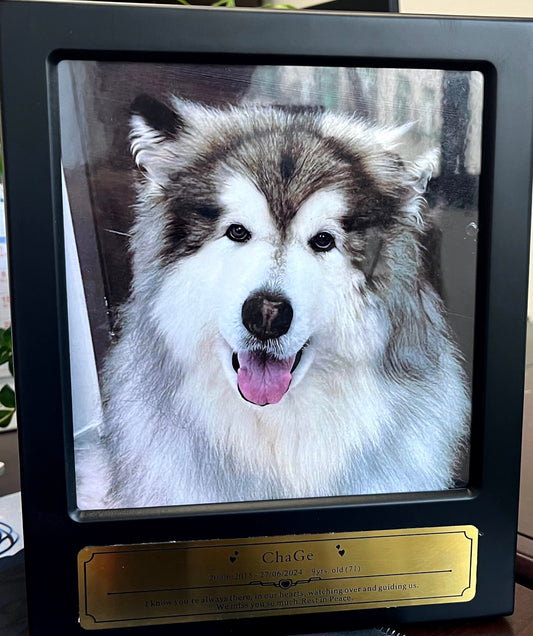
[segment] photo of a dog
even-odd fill
[[[470,416],[469,386],[442,301],[427,275],[424,238],[430,224],[424,193],[440,156],[435,148],[414,159],[401,158],[401,144],[408,127],[370,124],[354,115],[307,107],[264,105],[213,107],[172,96],[164,102],[142,94],[131,105],[130,145],[137,172],[135,219],[130,235],[132,275],[129,297],[120,310],[120,333],[105,359],[101,375],[103,414],[98,443],[77,462],[81,507],[124,508],[441,490],[454,487],[460,455],[468,439]],[[92,489],[102,492],[95,505]]]

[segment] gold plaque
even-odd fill
[[[78,554],[80,621],[83,628],[93,629],[275,615],[470,601],[475,597],[478,531],[473,525],[431,528],[390,530],[367,532],[279,536],[275,537],[96,547],[83,548]]]

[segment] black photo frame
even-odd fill
[[[387,532],[411,529],[475,527],[478,538],[477,559],[470,560],[476,581],[474,597],[458,604],[444,600],[365,609],[324,607],[323,611],[259,612],[212,622],[213,617],[183,624],[170,616],[166,625],[129,622],[116,633],[197,633],[229,630],[248,632],[261,620],[269,634],[343,629],[368,625],[510,614],[513,606],[528,269],[533,123],[533,78],[527,63],[533,52],[531,22],[307,12],[211,9],[93,3],[59,3],[6,0],[0,3],[1,105],[17,403],[20,439],[25,543],[31,633],[46,634],[52,625],[58,633],[85,633],[79,621],[83,608],[83,569],[96,553],[83,557],[83,550],[184,542],[194,551],[198,542],[221,541],[232,547],[237,539],[257,541],[262,537],[326,536],[347,538],[346,533]],[[283,65],[425,69],[476,71],[483,75],[483,108],[473,354],[470,465],[467,486],[445,491],[211,505],[82,512],[76,505],[64,233],[58,78],[58,64],[64,60],[111,62]],[[60,588],[50,585],[51,577],[60,581]],[[96,621],[94,629],[108,630]]]

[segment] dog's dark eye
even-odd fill
[[[237,242],[244,242],[248,241],[251,237],[251,233],[243,226],[239,224],[231,224],[227,230],[225,235],[231,240]]]
[[[326,232],[320,232],[310,239],[309,244],[314,251],[319,252],[324,252],[329,251],[335,247],[335,242],[334,237],[330,234]]]

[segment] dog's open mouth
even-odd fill
[[[292,375],[299,363],[303,352],[303,347],[296,355],[283,359],[278,359],[263,351],[247,351],[239,353],[233,353],[232,363],[237,375],[237,382],[240,393],[245,400],[260,406],[278,403],[288,390],[292,379]]]

